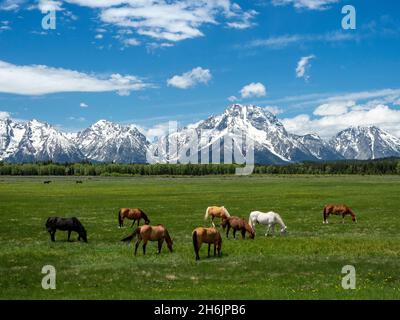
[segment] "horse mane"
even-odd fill
[[[139,209],[144,219],[144,220],[149,221],[150,221],[146,213],[141,209]]]
[[[222,208],[223,208],[225,213],[227,217],[230,217],[230,214],[227,209],[223,206]]]

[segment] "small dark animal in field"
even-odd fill
[[[230,217],[222,220],[222,226],[223,228],[227,227],[226,234],[227,239],[229,236],[229,232],[232,227],[233,231],[233,236],[235,239],[236,231],[240,231],[242,235],[242,238],[245,239],[245,235],[248,231],[250,239],[254,239],[255,235],[255,233],[253,229],[245,219],[234,216]]]
[[[130,241],[137,237],[137,241],[135,245],[134,255],[136,256],[138,247],[143,239],[143,254],[147,253],[146,252],[146,246],[149,241],[158,241],[158,252],[160,255],[164,239],[166,242],[169,250],[172,254],[173,248],[173,242],[169,234],[167,229],[162,225],[152,226],[146,225],[139,227],[131,234],[125,238],[120,241]]]
[[[49,184],[53,181],[48,180],[43,182],[45,184]]]
[[[342,217],[342,223],[344,223],[344,219],[346,215],[351,215],[352,219],[353,222],[357,222],[356,214],[355,214],[351,208],[344,204],[337,205],[331,204],[329,204],[324,206],[323,213],[323,222],[324,224],[328,224],[328,219],[329,215],[333,214],[334,215],[341,215]]]
[[[80,180],[78,180],[77,179],[76,184],[82,184],[84,182]]]
[[[68,231],[68,241],[70,241],[70,236],[72,231],[77,232],[79,236],[78,237],[78,241],[82,240],[87,243],[87,233],[85,229],[81,223],[76,217],[68,218],[53,217],[49,217],[46,222],[46,228],[49,233],[51,237],[51,241],[55,241],[55,236],[56,230]]]
[[[218,250],[218,256],[222,255],[221,254],[222,242],[222,238],[219,231],[215,227],[207,228],[201,227],[197,227],[199,228],[194,229],[192,235],[193,244],[196,257],[196,260],[200,260],[199,251],[203,242],[208,244],[208,257],[210,257],[210,253],[211,245],[212,243],[214,246],[214,255],[215,257]]]
[[[118,217],[119,227],[123,227],[123,222],[125,218],[132,220],[133,220],[132,227],[133,227],[137,219],[137,224],[139,228],[140,219],[144,220],[146,225],[150,224],[150,220],[149,220],[147,215],[141,209],[137,208],[121,208],[118,213]]]

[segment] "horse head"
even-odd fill
[[[282,227],[280,232],[281,234],[282,235],[286,235],[287,233],[287,227],[285,226],[283,227]]]

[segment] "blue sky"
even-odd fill
[[[0,0],[0,116],[21,119],[35,118],[46,121],[67,131],[76,131],[86,127],[102,118],[121,123],[135,123],[150,135],[161,132],[168,120],[177,120],[182,126],[223,111],[231,102],[256,104],[275,112],[289,131],[297,133],[316,132],[326,138],[345,126],[375,124],[400,137],[400,3],[395,0],[378,1],[302,0],[266,0],[246,1],[226,0],[200,1],[186,0],[88,0],[48,1]],[[356,30],[342,30],[342,6],[352,4],[356,10]],[[56,30],[44,30],[40,24],[50,8],[56,11]]]

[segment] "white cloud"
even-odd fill
[[[355,101],[338,101],[336,102],[326,103],[319,106],[315,109],[313,113],[314,115],[323,116],[332,116],[346,114],[348,111],[350,107],[354,107],[356,105]]]
[[[306,134],[312,132],[318,132],[319,135],[324,138],[330,138],[338,132],[347,128],[350,126],[365,126],[374,125],[391,133],[400,138],[400,110],[393,109],[386,105],[378,104],[376,105],[367,107],[360,105],[354,105],[348,109],[345,113],[335,114],[332,112],[323,116],[314,118],[306,114],[302,114],[292,118],[283,119],[282,122],[287,130],[290,132],[298,134]]]
[[[51,11],[62,11],[62,1],[52,0],[39,0],[38,3],[38,9],[43,13]]]
[[[95,39],[99,40],[103,39],[103,35],[101,34],[96,34],[95,37]]]
[[[265,107],[264,108],[264,109],[275,115],[277,115],[284,112],[283,111],[283,110],[277,106],[267,106]]]
[[[135,126],[141,133],[145,135],[148,140],[152,142],[153,141],[157,138],[164,136],[169,133],[170,123],[168,122],[162,122],[164,123],[160,123],[148,128],[135,124]]]
[[[311,55],[303,57],[298,61],[296,69],[296,76],[299,78],[303,78],[306,80],[310,79],[309,78],[309,76],[307,73],[307,69],[311,68],[310,67],[310,60],[315,58],[315,56],[314,55]]]
[[[123,42],[125,46],[136,46],[140,45],[140,41],[137,41],[139,40],[132,38],[128,38],[130,39],[125,39]]]
[[[0,111],[0,119],[6,119],[11,118],[11,114],[8,112],[4,111]]]
[[[266,95],[266,89],[264,85],[262,83],[258,82],[259,83],[251,83],[245,86],[240,90],[241,96],[243,98],[262,97]]]
[[[277,6],[288,5],[292,5],[296,8],[299,9],[320,10],[324,10],[329,8],[330,6],[329,5],[339,2],[341,0],[272,0],[272,3]]]
[[[25,65],[20,66],[8,63],[0,60],[0,92],[7,93],[25,95],[39,95],[63,92],[102,92],[115,91],[120,95],[129,95],[130,91],[142,90],[152,85],[145,83],[137,77],[130,75],[113,74],[107,79],[105,79],[77,71],[59,68],[55,68],[42,65]]]
[[[263,39],[259,39],[253,40],[246,45],[245,48],[258,47],[266,47],[272,49],[281,49],[286,47],[292,45],[302,44],[315,42],[330,43],[337,43],[347,41],[355,41],[359,40],[363,37],[367,37],[367,34],[362,35],[351,33],[346,33],[342,31],[334,31],[332,32],[328,32],[321,34],[299,34],[285,35],[275,36]]]
[[[234,102],[235,102],[239,100],[236,96],[231,96],[227,98],[229,100],[227,101]]]
[[[257,13],[253,10],[244,10],[238,5],[230,0],[199,0],[195,1],[191,0],[142,0],[65,0],[69,3],[92,8],[100,11],[99,16],[102,22],[125,29],[133,29],[140,35],[158,40],[174,42],[204,36],[200,29],[203,25],[210,24],[218,25],[220,20],[224,20],[227,27],[239,29],[250,28],[253,24],[252,20]]]
[[[89,107],[86,103],[82,102],[80,104],[81,109],[82,108],[88,108]]]
[[[69,116],[71,117],[66,118],[71,121],[82,122],[83,122],[87,120],[83,117],[79,117]]]
[[[200,83],[206,84],[210,81],[212,77],[211,73],[209,69],[204,69],[200,67],[199,67],[192,69],[192,70],[181,75],[176,75],[169,79],[167,81],[168,86],[171,86],[176,87],[181,89],[185,89],[193,87]]]
[[[2,0],[4,1],[0,1],[0,10],[9,11],[15,11],[20,9],[22,5],[27,1],[23,0]]]

